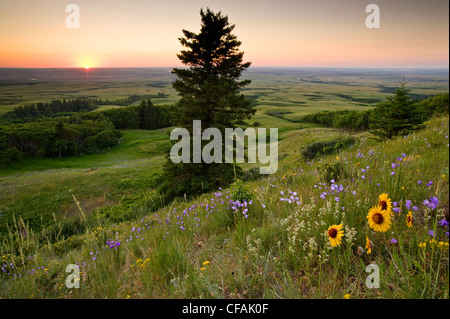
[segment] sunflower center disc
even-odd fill
[[[337,230],[334,228],[330,228],[332,229],[328,230],[328,235],[329,237],[334,238],[337,236]]]
[[[381,201],[377,204],[383,209],[381,210],[386,210],[387,208],[387,202],[385,201]]]
[[[377,213],[373,215],[373,221],[377,224],[382,224],[384,219],[382,215],[383,214]]]

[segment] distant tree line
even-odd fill
[[[365,131],[369,129],[369,120],[372,110],[357,111],[351,110],[345,110],[343,111],[324,111],[316,113],[308,114],[302,118],[302,122],[312,123],[319,124],[324,126],[336,128],[348,131]]]
[[[131,106],[120,108],[104,110],[105,111],[94,112],[82,115],[84,118],[95,119],[106,118],[111,121],[116,129],[142,129],[149,130],[158,129],[171,126],[171,120],[173,116],[173,106],[159,106],[155,105],[149,100],[143,100],[139,106]]]
[[[69,100],[63,99],[57,99],[50,102],[40,102],[32,104],[28,104],[15,107],[13,111],[4,114],[0,117],[1,123],[16,123],[31,122],[39,118],[50,117],[70,116],[76,113],[85,113],[90,112],[98,108],[99,105],[108,105],[129,106],[134,103],[147,99],[150,101],[150,98],[164,98],[168,96],[163,93],[159,93],[156,95],[131,95],[126,98],[110,101],[111,100],[94,99],[86,97]],[[159,109],[154,112],[158,113]]]
[[[439,94],[421,101],[416,100],[411,98],[409,89],[407,89],[403,81],[400,86],[396,91],[394,96],[388,97],[385,101],[378,103],[374,109],[361,111],[348,110],[342,111],[325,111],[306,115],[302,118],[302,122],[313,123],[349,131],[365,131],[370,130],[370,132],[383,138],[390,138],[407,133],[420,127],[423,122],[434,116],[448,114],[449,112],[449,93]]]
[[[57,99],[47,103],[43,102],[39,102],[34,104],[28,104],[15,107],[14,110],[3,115],[1,119],[12,120],[18,119],[18,122],[30,122],[38,118],[51,117],[69,115],[74,113],[89,112],[96,109],[97,105],[91,101],[86,99],[62,100]]]
[[[121,134],[108,119],[104,118],[96,120],[84,119],[78,116],[73,117],[49,118],[39,119],[29,123],[9,124],[0,126],[0,164],[3,166],[11,164],[24,157],[59,157],[96,152],[105,150],[116,146],[119,142]]]
[[[120,129],[139,129],[152,130],[171,126],[172,106],[156,106],[149,100],[143,100],[140,105],[79,114],[70,116],[50,117],[38,118],[43,115],[54,115],[61,114],[61,109],[65,112],[74,111],[82,112],[88,110],[89,101],[78,99],[73,101],[57,100],[47,103],[41,103],[17,108],[14,112],[17,118],[6,120],[6,124],[0,125],[0,166],[9,165],[25,157],[61,157],[102,151],[118,145],[121,136]]]
[[[154,95],[131,95],[126,98],[115,100],[110,101],[109,99],[101,100],[103,99],[89,99],[89,100],[97,105],[114,105],[125,106],[129,106],[134,103],[142,100],[156,98],[167,98],[168,96],[169,95],[159,92],[158,94]]]
[[[449,114],[449,93],[447,92],[448,93],[439,94],[428,98],[424,100],[419,103],[420,107],[427,118],[434,116]]]

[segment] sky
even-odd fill
[[[357,67],[380,68],[449,68],[449,0],[278,0],[274,1],[262,0],[71,0],[0,0],[0,67],[125,67],[176,67],[182,65],[176,56],[183,48],[177,39],[182,36],[182,28],[197,33],[200,29],[200,9],[208,7],[215,12],[221,11],[235,27],[234,33],[242,43],[241,50],[245,52],[244,61],[251,61],[253,66],[282,67]],[[70,4],[77,4],[80,10],[80,28],[70,28],[66,27],[66,7]],[[365,11],[369,3],[378,5],[380,12],[380,28],[367,28],[366,19],[370,14]]]

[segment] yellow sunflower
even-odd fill
[[[406,223],[409,229],[410,228],[414,225],[412,225],[413,223],[413,218],[412,213],[411,211],[408,211],[408,213],[406,217]]]
[[[368,214],[367,216],[369,224],[370,227],[379,232],[386,232],[391,226],[391,215],[389,211],[385,210],[383,210],[381,206],[375,206],[370,209]]]
[[[379,199],[378,206],[380,206],[382,210],[386,210],[392,213],[392,206],[393,206],[391,201],[388,197],[388,194],[386,193],[381,193],[383,194],[379,195]]]
[[[365,248],[367,249],[367,254],[371,254],[372,249],[373,245],[372,247],[372,242],[370,241],[368,237],[366,237],[366,244]]]
[[[342,241],[342,237],[344,236],[344,231],[340,230],[343,228],[342,224],[338,225],[333,225],[328,228],[327,234],[329,238],[331,246],[334,247],[338,246],[340,245]]]

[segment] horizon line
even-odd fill
[[[449,70],[450,68],[449,66],[438,66],[432,67],[422,66],[424,67],[416,66],[275,66],[265,65],[263,66],[252,66],[246,70],[250,70],[252,68],[268,68],[293,69],[297,68],[308,69],[432,69]],[[97,67],[93,66],[89,69],[132,69],[155,68],[189,68],[189,66],[105,66]],[[0,66],[0,69],[83,69],[86,68],[81,66],[77,67],[28,67],[6,66]]]

